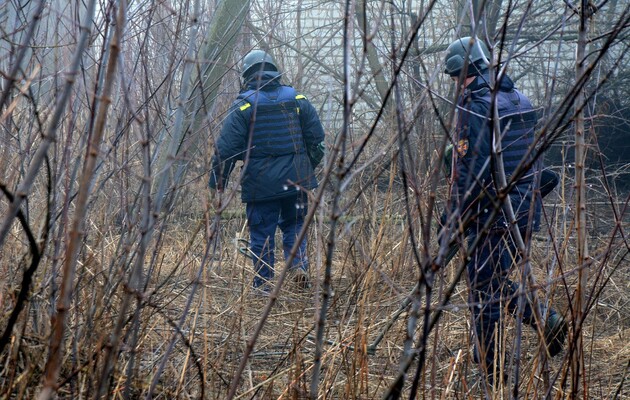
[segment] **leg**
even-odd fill
[[[246,210],[250,235],[250,239],[251,249],[254,254],[253,261],[254,269],[256,273],[253,284],[254,287],[259,287],[265,283],[273,277],[275,236],[275,231],[278,224],[279,206],[278,202],[255,202],[251,203],[247,203]]]
[[[510,257],[503,244],[503,236],[498,234],[484,234],[477,249],[468,264],[468,278],[470,283],[471,301],[471,311],[475,328],[476,338],[474,355],[475,361],[485,366],[487,374],[491,377],[495,365],[495,361],[502,353],[500,349],[495,354],[495,347],[501,343],[502,325],[502,289],[504,277],[503,271]],[[497,370],[500,366],[501,360],[497,359]]]
[[[505,264],[503,272],[504,276],[503,291],[503,295],[507,303],[507,309],[511,315],[522,320],[526,325],[535,326],[535,316],[531,300],[532,293],[525,293],[523,300],[523,304],[522,315],[518,315],[518,310],[519,296],[518,294],[519,284],[508,279],[507,276],[510,273],[513,266],[517,267],[519,274],[522,272],[520,263],[522,259],[521,255],[510,234],[505,236],[505,242],[504,246],[510,258]],[[527,244],[530,241],[523,230],[521,234]]]
[[[279,225],[283,235],[283,248],[285,260],[287,260],[303,225],[304,218],[308,212],[307,205],[307,199],[305,195],[301,193],[296,197],[292,197],[282,200],[281,207]],[[308,271],[308,260],[306,251],[307,241],[306,236],[300,244],[297,250],[297,253],[292,263],[291,269],[300,269],[304,271]]]
[[[535,328],[536,327],[535,314],[533,307],[532,298],[536,293],[526,293],[523,300],[523,308],[521,316],[517,315],[519,298],[518,293],[519,284],[510,280],[505,277],[503,287],[503,295],[507,302],[507,309],[515,318],[519,318],[526,324]],[[509,235],[505,235],[506,243],[504,246],[511,259],[505,264],[503,273],[506,277],[511,271],[511,267],[516,266],[520,274],[522,265],[520,265],[522,258],[514,242]],[[546,308],[541,305],[541,317],[548,313],[547,317],[557,314],[552,308],[545,314]],[[524,240],[528,243],[529,239],[523,230],[521,234]]]
[[[567,333],[568,328],[566,323],[562,317],[552,308],[548,308],[543,304],[539,305],[540,316],[545,319],[543,337],[546,346],[550,356],[553,357],[562,350]],[[506,279],[504,287],[505,297],[509,299],[507,306],[510,313],[517,318],[521,318],[523,322],[535,329],[537,328],[534,309],[531,300],[535,293],[528,293],[524,296],[522,314],[518,316],[518,307],[519,297],[515,295],[518,293],[518,285]],[[508,241],[508,246],[514,257],[515,262],[517,265],[521,258],[517,255],[516,247],[512,241]],[[522,232],[523,237],[527,240],[526,233]]]

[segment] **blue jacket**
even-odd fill
[[[241,182],[242,188],[241,198],[243,202],[267,201],[294,195],[301,189],[312,189],[318,186],[313,170],[323,157],[324,130],[316,111],[307,99],[291,87],[280,84],[278,72],[264,71],[255,75],[246,84],[248,89],[241,93],[233,104],[216,143],[209,183],[210,187],[221,189],[225,186],[237,160],[244,160],[244,166]]]
[[[496,198],[496,186],[491,172],[495,167],[491,156],[492,134],[494,127],[491,109],[492,94],[489,85],[489,77],[487,73],[478,77],[467,87],[459,101],[456,135],[454,139],[456,158],[453,190],[451,196],[453,210],[462,215],[468,214],[473,216],[479,225],[485,224],[492,211],[492,200],[501,204],[500,200]],[[521,162],[531,164],[530,160],[525,160],[529,148],[533,146],[535,137],[534,131],[537,123],[537,115],[528,98],[518,91],[509,77],[504,76],[499,85],[499,90],[496,96],[501,134],[501,145],[504,167],[508,184],[513,174]],[[535,231],[539,228],[541,208],[540,196],[535,195],[540,186],[532,165],[528,170],[518,179],[509,192],[509,197],[519,225],[522,230],[529,227]],[[491,228],[502,229],[507,227],[507,220],[501,211]]]

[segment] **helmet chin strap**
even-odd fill
[[[479,39],[478,39],[474,41],[474,46],[477,46],[478,50],[479,50],[481,59],[485,64],[487,66],[489,66],[491,64],[489,59],[486,56],[485,52],[482,47],[480,43],[481,43]]]

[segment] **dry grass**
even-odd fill
[[[221,224],[216,249],[199,202],[172,214],[161,235],[155,239],[145,273],[149,278],[141,296],[137,298],[140,312],[136,330],[130,313],[123,329],[123,340],[109,384],[110,398],[126,395],[134,399],[145,396],[164,358],[168,354],[152,397],[223,399],[268,298],[255,295],[249,287],[253,276],[251,261],[239,251],[235,238],[247,236],[241,204],[233,200]],[[326,339],[319,395],[326,399],[379,399],[387,392],[397,374],[402,354],[408,313],[402,313],[373,353],[367,350],[402,303],[417,279],[417,270],[411,254],[405,219],[398,213],[401,203],[376,192],[356,205],[367,212],[347,214],[343,221],[334,255],[332,281],[333,295],[326,322]],[[95,218],[79,264],[67,334],[58,396],[66,399],[92,394],[101,378],[102,359],[126,289],[125,247],[121,243],[123,228],[107,223],[107,215]],[[237,398],[300,399],[308,398],[312,370],[319,285],[304,293],[286,281],[241,376]],[[584,332],[585,373],[583,382],[590,398],[630,398],[627,387],[630,329],[630,276],[627,261],[616,256],[607,263],[595,266],[610,276],[588,316]],[[427,342],[428,357],[420,376],[418,398],[455,399],[509,396],[509,388],[484,388],[472,360],[466,285],[461,281]],[[2,398],[33,398],[40,386],[47,355],[54,291],[53,259],[48,257],[37,272],[29,301],[16,326],[9,346],[2,355],[0,374]],[[555,257],[549,257],[549,241],[540,233],[533,249],[536,278],[542,290],[560,310],[567,308],[576,280],[573,269],[565,269],[564,279],[549,280]],[[538,342],[535,332],[524,327],[519,382],[521,398],[544,398],[546,387],[538,363]],[[24,267],[20,263],[20,251],[3,252],[3,269],[2,327],[13,307]],[[314,282],[321,282],[327,224],[319,219],[310,229],[311,276]],[[567,351],[549,363],[549,374],[553,383],[551,398],[569,397],[563,378],[570,373]],[[439,307],[445,288],[453,281],[458,258],[437,277],[432,309]],[[508,325],[507,348],[515,346],[515,323]],[[606,240],[593,236],[593,248],[605,248]],[[192,298],[191,308],[184,316],[185,304]],[[591,287],[602,287],[603,281],[592,281]],[[564,252],[567,258],[572,252],[570,243]],[[170,343],[175,343],[172,351],[166,353]],[[408,373],[415,375],[415,364]]]

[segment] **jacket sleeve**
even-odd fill
[[[246,104],[242,101],[237,101],[231,107],[227,118],[223,125],[218,139],[215,144],[215,151],[212,158],[209,182],[210,188],[223,190],[228,182],[229,176],[238,160],[242,160],[246,151],[248,131],[249,109],[242,107]]]
[[[325,149],[325,142],[324,144],[325,133],[317,112],[310,102],[302,95],[298,95],[296,98],[298,102],[299,110],[300,122],[308,156],[312,166],[314,168],[320,163],[323,158]]]
[[[540,182],[540,187],[541,197],[543,198],[547,196],[557,186],[559,182],[559,178],[558,174],[553,171],[549,169],[543,169],[541,173]]]
[[[487,105],[479,102],[472,102],[466,110],[461,110],[458,125],[458,136],[454,144],[456,157],[454,182],[451,195],[452,211],[458,211],[458,215],[463,215],[467,212],[472,211],[476,212],[478,208],[486,206],[478,203],[482,193],[492,185],[491,172],[491,143],[490,132],[486,116],[488,111]]]

